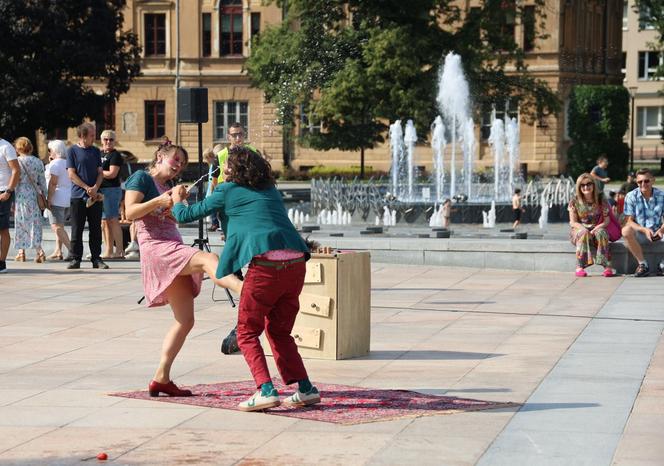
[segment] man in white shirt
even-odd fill
[[[20,170],[16,152],[11,144],[0,137],[0,273],[6,273],[6,259],[11,241],[9,229],[9,219],[11,212],[11,206],[14,196],[14,191],[19,182],[20,174]]]

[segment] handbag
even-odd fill
[[[31,185],[35,192],[37,197],[37,201],[39,209],[43,212],[47,207],[47,200],[45,196],[41,191],[33,179],[28,170],[26,170],[24,166],[19,159],[19,165],[21,166],[21,170],[25,173]]]
[[[613,213],[612,209],[609,207],[609,222],[606,228],[609,237],[609,241],[612,242],[618,241],[622,236],[622,228],[620,223]]]

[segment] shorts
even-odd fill
[[[11,209],[12,203],[14,199],[14,193],[12,193],[9,199],[5,201],[0,201],[0,230],[8,230],[10,227],[9,219],[10,221]],[[6,192],[4,191],[0,191],[0,194]]]
[[[521,219],[521,213],[522,213],[521,209],[513,209],[513,221],[520,221]]]
[[[636,238],[639,243],[643,245],[646,244],[655,243],[659,241],[651,241],[647,238],[645,234],[639,231],[637,232],[636,233]],[[661,240],[662,239],[658,240],[661,241]]]
[[[55,224],[60,225],[64,225],[66,220],[69,215],[69,207],[51,206],[47,211],[48,218],[51,225]]]
[[[120,204],[122,197],[122,191],[121,187],[109,187],[105,188],[101,188],[100,192],[104,195],[102,219],[115,219],[119,218],[119,210]]]

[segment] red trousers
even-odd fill
[[[264,352],[259,340],[260,335],[265,331],[269,343],[280,375],[285,384],[290,384],[308,377],[291,332],[299,309],[299,296],[303,286],[306,269],[305,262],[297,262],[280,269],[251,263],[245,278],[239,304],[237,336],[239,346],[258,387],[271,380]]]

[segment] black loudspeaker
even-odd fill
[[[179,88],[177,94],[178,116],[178,122],[183,123],[204,123],[208,121],[208,107],[207,103],[208,95],[208,88],[197,87],[199,88]]]

